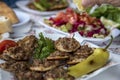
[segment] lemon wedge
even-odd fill
[[[85,10],[84,9],[82,5],[82,0],[73,0],[73,3],[77,6],[78,10],[83,11],[81,10]]]
[[[120,24],[113,21],[105,18],[106,17],[101,17],[100,19],[103,24],[108,28],[110,28],[111,27],[120,29]]]

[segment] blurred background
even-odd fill
[[[17,7],[15,3],[17,2],[15,1],[21,1],[19,0],[0,0],[1,1],[5,2],[7,5],[13,8],[16,8]]]

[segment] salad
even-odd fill
[[[78,31],[81,36],[86,37],[102,38],[106,37],[110,32],[110,30],[106,28],[100,20],[100,19],[95,18],[97,17],[92,17],[85,12],[82,12],[80,13],[70,8],[67,8],[65,12],[59,12],[58,15],[57,13],[55,17],[51,17],[48,19],[44,19],[44,22],[52,27],[53,27],[60,30],[65,31],[63,32],[73,33],[77,31]]]
[[[101,4],[103,5],[99,6],[96,5],[90,8],[87,8],[86,10],[88,14],[94,17],[97,17],[98,19],[102,19],[100,20],[105,24],[103,25],[115,27],[119,29],[120,29],[120,13],[119,15],[120,11],[120,8],[118,7],[113,6],[109,4]]]
[[[43,11],[50,11],[63,9],[67,7],[68,7],[68,1],[66,0],[33,0],[33,2],[29,3],[27,6],[32,9]]]

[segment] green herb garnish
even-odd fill
[[[56,49],[54,49],[54,44],[53,40],[52,40],[48,38],[44,37],[42,33],[40,33],[39,36],[39,38],[37,42],[38,42],[38,46],[35,50],[35,53],[34,58],[43,60],[45,58],[49,56],[51,52],[52,52]]]

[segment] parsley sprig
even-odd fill
[[[43,60],[45,58],[49,56],[51,52],[52,52],[56,49],[54,49],[54,44],[53,40],[52,40],[48,38],[44,37],[42,33],[40,33],[39,36],[39,38],[37,42],[38,43],[38,47],[35,49],[35,53],[34,58]]]

